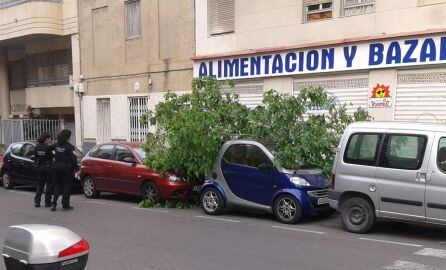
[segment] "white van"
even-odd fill
[[[337,151],[333,169],[333,186],[329,193],[329,203],[331,207],[340,211],[343,225],[347,231],[355,233],[365,233],[372,229],[377,218],[387,218],[446,225],[446,126],[437,124],[392,122],[357,122],[348,126],[344,133]]]

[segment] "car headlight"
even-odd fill
[[[183,180],[179,177],[174,175],[172,175],[168,177],[168,181],[173,182],[180,182]]]
[[[301,186],[310,186],[310,185],[305,179],[298,177],[291,177],[290,180],[293,184]]]

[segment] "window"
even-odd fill
[[[100,143],[109,142],[111,139],[111,118],[110,103],[110,99],[108,98],[99,98],[101,99],[97,99],[97,134],[98,140]]]
[[[254,145],[239,144],[233,145],[228,148],[225,153],[223,157],[223,162],[228,163],[247,166],[252,167],[258,167],[262,164],[266,164],[272,166],[273,164],[269,157],[264,153],[262,149]]]
[[[347,145],[344,157],[344,162],[348,163],[373,166],[376,165],[377,154],[381,139],[382,135],[380,134],[372,134],[358,133],[351,136]]]
[[[128,39],[139,38],[141,35],[141,11],[140,4],[141,6],[140,0],[136,0],[134,1],[129,1],[125,2],[125,16],[126,34],[126,38]]]
[[[13,155],[20,156],[22,145],[23,144],[15,144],[11,146],[11,151]]]
[[[423,159],[426,146],[427,139],[425,136],[415,135],[388,135],[385,140],[383,146],[383,152],[380,159],[379,166],[389,168],[411,170],[417,170],[421,167]]]
[[[31,158],[34,153],[34,146],[30,144],[25,144],[22,149],[23,149],[22,152],[22,156],[26,158]]]
[[[127,147],[123,146],[118,146],[120,145],[116,146],[116,160],[122,162],[124,162],[124,159],[129,157],[135,160],[133,155],[130,150]]]
[[[305,15],[304,17],[306,22],[314,21],[332,18],[333,8],[333,1],[331,0],[305,0],[304,3],[305,7],[304,8]]]
[[[135,152],[137,153],[141,160],[144,160],[146,158],[147,154],[145,150],[141,147],[137,147],[139,148],[134,148]]]
[[[374,12],[374,6],[375,0],[343,0],[343,15],[345,16],[349,16],[363,14]]]
[[[115,145],[101,145],[103,146],[99,147],[97,151],[96,150],[93,157],[100,159],[102,159],[111,160],[113,156],[114,146]]]
[[[445,139],[444,137],[440,139],[439,144],[437,155],[437,165],[440,170],[444,173],[446,173],[446,137]]]
[[[217,35],[222,34],[233,33],[235,28],[235,0],[208,0],[208,17],[209,23],[210,35]]]
[[[134,141],[139,142],[146,140],[146,138],[149,132],[149,124],[142,124],[141,119],[148,109],[148,103],[149,97],[132,97],[128,99],[129,103],[129,117],[130,117],[129,133],[130,141]]]

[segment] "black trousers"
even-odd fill
[[[38,179],[36,195],[35,196],[34,201],[37,205],[41,203],[41,199],[44,189],[45,189],[45,205],[49,205],[51,204],[52,196],[54,192],[54,186],[50,168],[46,167],[47,166],[36,167],[37,179]]]
[[[52,203],[53,205],[57,205],[58,198],[62,193],[62,207],[70,207],[70,200],[71,190],[73,182],[74,176],[74,171],[72,165],[68,165],[54,164],[54,180],[55,190]]]

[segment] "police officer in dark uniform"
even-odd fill
[[[57,138],[57,142],[54,146],[55,155],[53,169],[54,167],[54,176],[55,192],[53,198],[51,211],[55,211],[59,195],[62,193],[62,206],[63,210],[74,210],[70,203],[71,188],[73,183],[74,175],[79,169],[77,162],[77,159],[74,153],[75,149],[73,145],[71,145],[69,141],[71,136],[71,131],[64,128],[59,134]]]
[[[45,194],[45,207],[51,207],[51,197],[54,191],[54,187],[51,174],[51,170],[53,159],[53,148],[50,144],[50,140],[51,136],[47,133],[43,133],[37,140],[38,143],[35,148],[33,153],[34,167],[35,167],[38,180],[37,191],[34,199],[35,207],[40,207],[42,193],[46,185]]]

